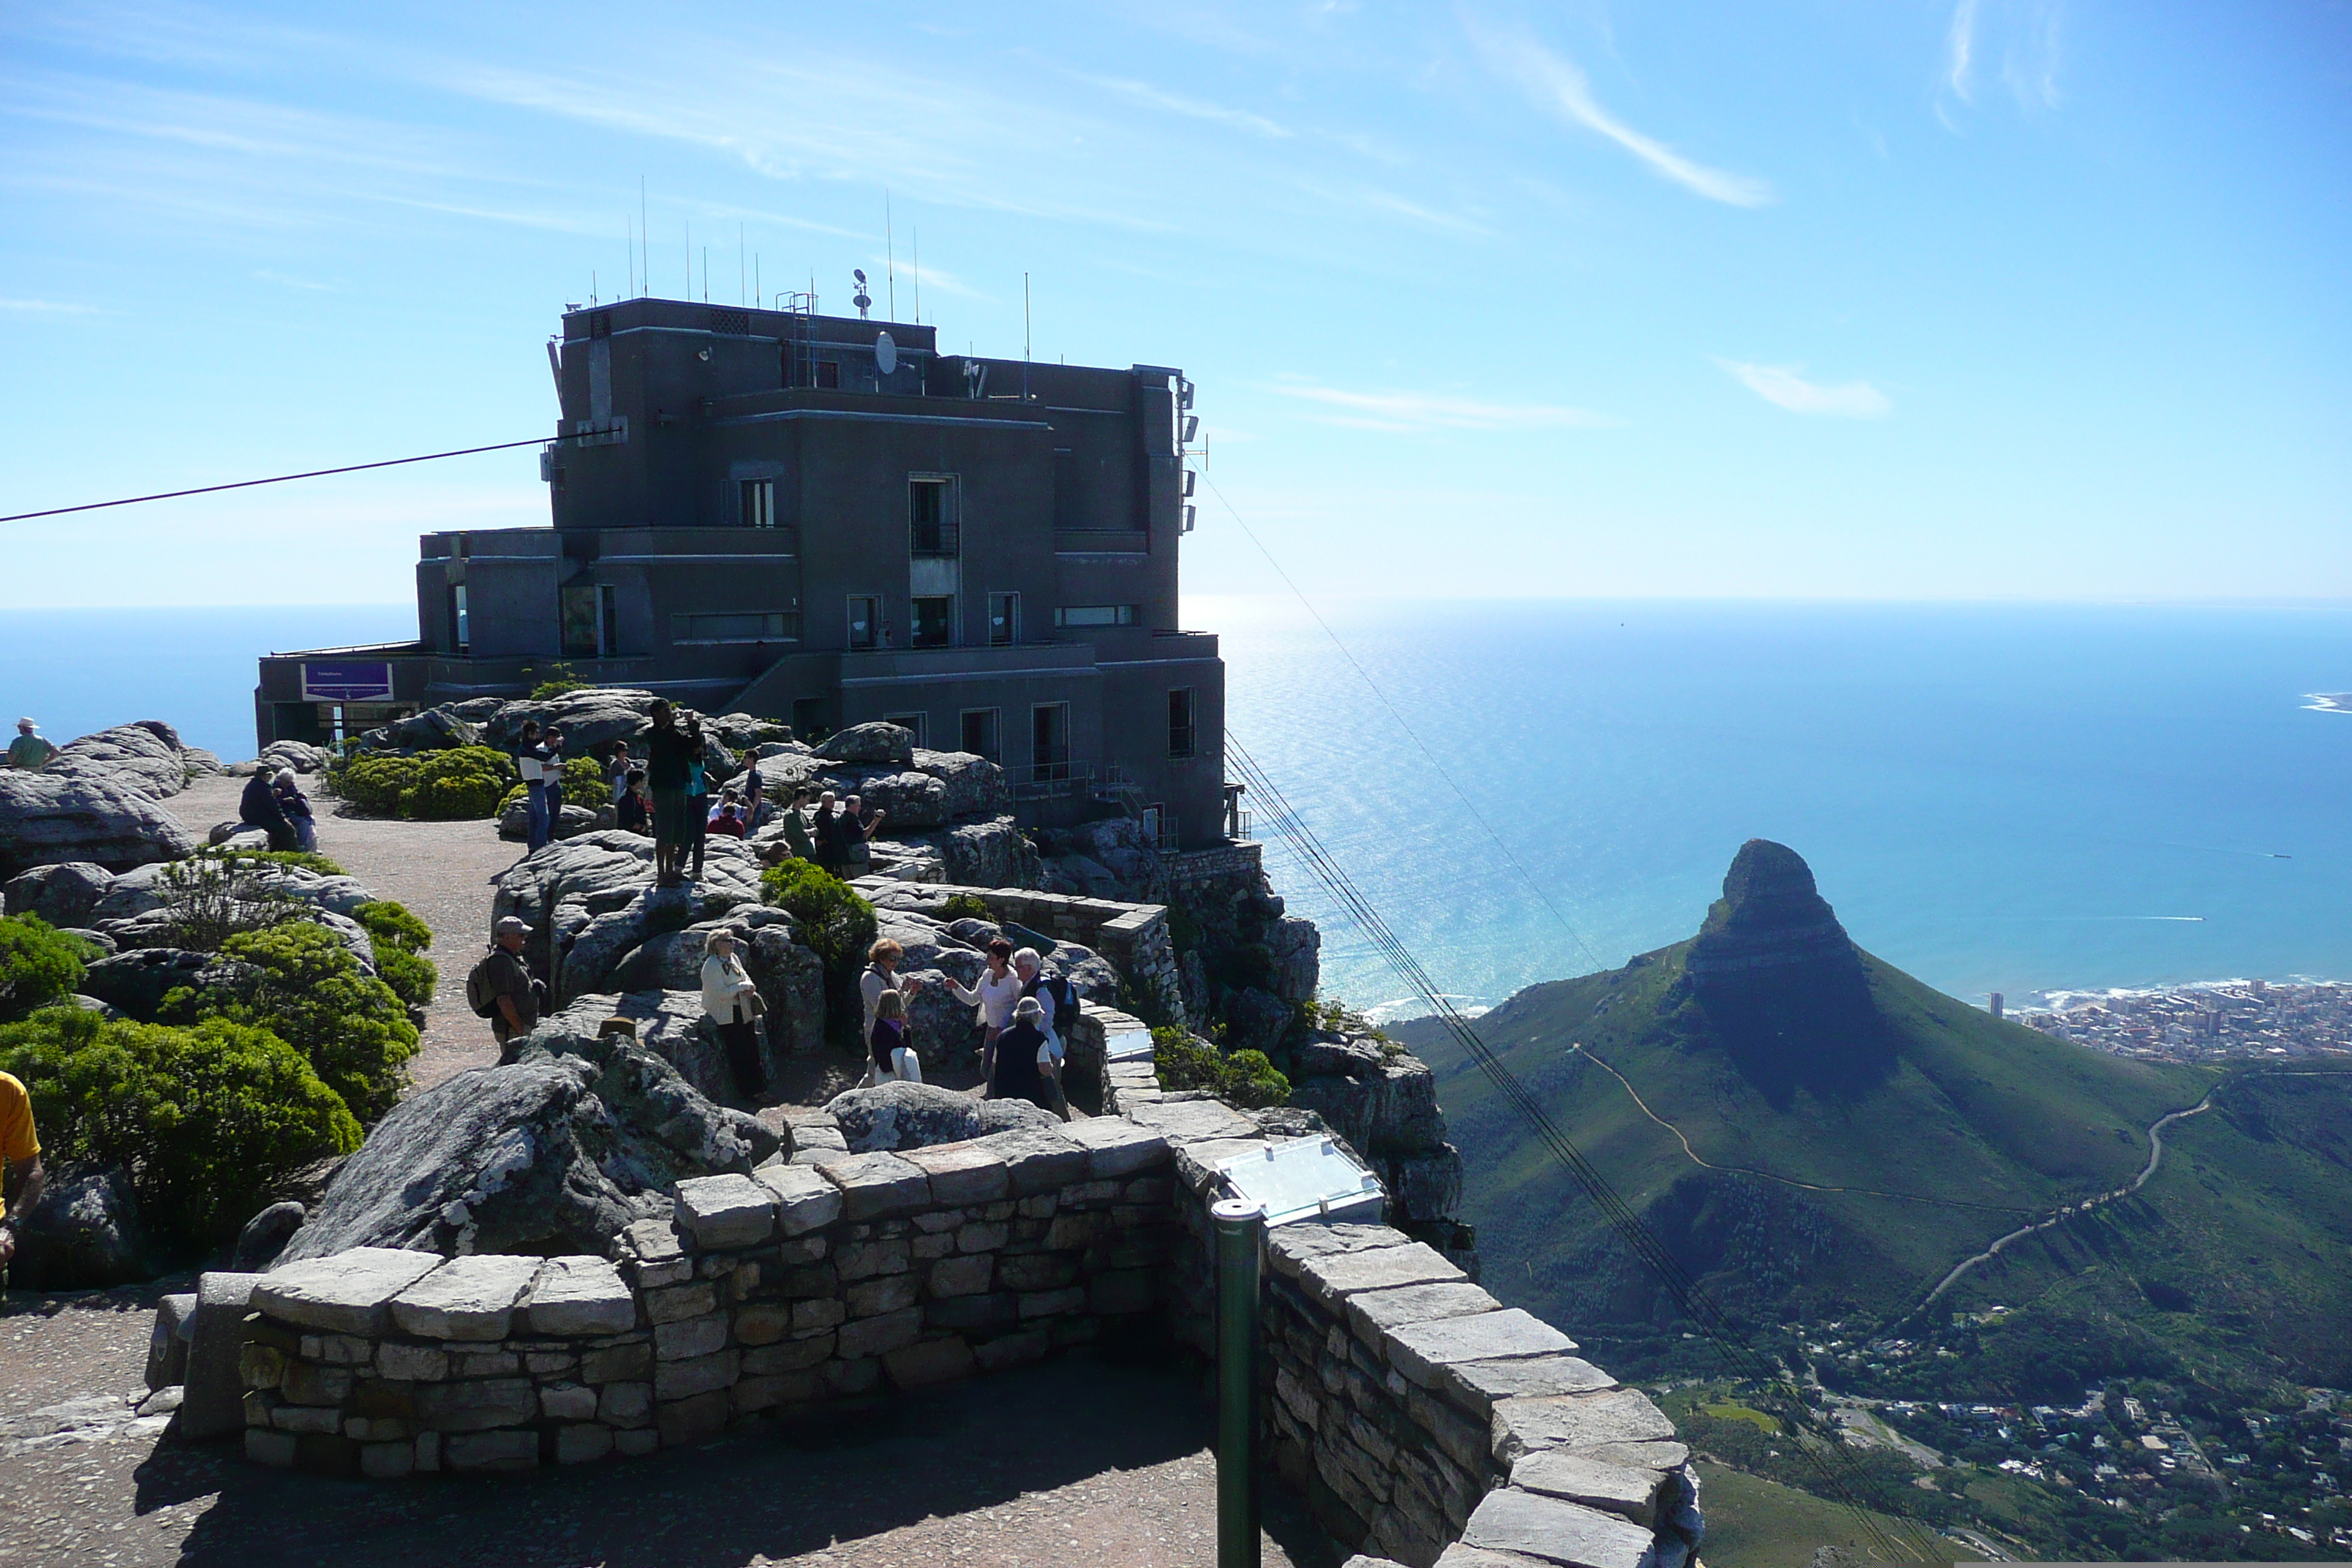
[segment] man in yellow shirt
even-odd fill
[[[14,1256],[18,1225],[38,1201],[45,1187],[45,1173],[39,1159],[39,1146],[26,1086],[10,1075],[0,1071],[0,1164],[5,1164],[8,1186],[13,1188],[13,1200],[6,1203],[0,1223],[0,1267],[5,1267]]]

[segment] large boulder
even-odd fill
[[[599,813],[595,810],[568,802],[562,805],[551,837],[558,839],[569,838],[596,829],[599,825]],[[526,800],[519,798],[506,808],[499,817],[498,837],[508,841],[526,842],[530,835],[529,807]]]
[[[853,1152],[885,1152],[959,1142],[1024,1127],[1059,1127],[1058,1117],[1025,1100],[981,1100],[968,1094],[930,1084],[894,1082],[838,1094],[825,1105]]]
[[[457,1074],[396,1106],[339,1171],[322,1200],[277,1259],[278,1266],[366,1245],[443,1253],[606,1254],[622,1229],[639,1219],[667,1217],[677,1181],[751,1168],[779,1150],[780,1138],[753,1117],[712,1103],[656,1051],[625,1037],[594,1032],[612,1011],[612,998],[594,1005],[556,1015],[509,1048],[509,1061]]]
[[[894,763],[909,765],[913,761],[913,731],[904,727],[879,721],[869,721],[836,731],[814,748],[817,755],[829,761],[849,763]]]
[[[1,893],[6,915],[33,915],[58,928],[85,927],[115,879],[106,868],[92,862],[78,861],[38,866],[10,879]]]
[[[712,1021],[706,1016],[698,991],[675,988],[599,994],[579,999],[557,1016],[564,1021],[563,1027],[576,1034],[590,1034],[607,1018],[627,1018],[635,1025],[636,1044],[670,1064],[688,1086],[716,1105],[756,1105],[767,1098],[736,1080],[730,1062]],[[761,1067],[766,1086],[778,1083],[794,1047],[787,1027],[762,1030]],[[519,1059],[527,1048],[522,1042],[511,1042],[507,1054]]]
[[[189,855],[198,846],[195,837],[150,791],[142,775],[118,772],[63,773],[0,770],[0,879],[11,879],[31,867],[65,862],[90,862],[112,872]]]
[[[259,767],[272,772],[288,768],[300,774],[315,773],[325,770],[330,755],[323,748],[299,741],[281,740],[264,747],[256,760]]]
[[[59,1173],[26,1217],[11,1268],[16,1284],[51,1290],[112,1287],[145,1279],[151,1272],[147,1244],[127,1174],[114,1170]]]
[[[937,855],[941,869],[940,879],[961,886],[985,888],[1038,888],[1043,882],[1039,852],[1008,816],[961,823],[930,831],[901,836],[904,845],[925,847]]]
[[[388,723],[382,731],[384,743],[390,748],[410,752],[423,752],[451,749],[480,743],[480,731],[444,705]]]
[[[214,955],[165,947],[152,947],[121,952],[89,964],[80,993],[106,1004],[134,1019],[152,1022],[167,992],[181,986],[195,986],[215,963]]]
[[[851,791],[860,797],[862,808],[868,814],[878,811],[887,814],[883,830],[888,832],[898,828],[925,828],[940,826],[950,819],[948,787],[940,779],[917,770],[869,775]]]
[[[53,776],[82,778],[109,777],[152,799],[161,800],[178,794],[186,787],[189,772],[184,747],[173,727],[157,720],[113,727],[68,742],[42,771]]]
[[[1167,903],[1169,897],[1166,863],[1137,821],[1123,816],[1041,832],[1045,887],[1123,902]]]
[[[535,972],[550,975],[560,1003],[604,987],[612,967],[650,934],[677,930],[761,900],[757,852],[740,841],[721,837],[709,840],[703,877],[686,888],[655,889],[652,841],[636,835],[601,828],[551,843],[499,874],[490,918],[516,915],[535,928],[525,949]]]
[[[974,753],[917,749],[910,754],[913,768],[940,781],[945,791],[945,813],[950,820],[1009,813],[1013,805],[1009,783],[1003,768]]]
[[[1274,993],[1287,1002],[1311,1002],[1316,998],[1319,984],[1320,931],[1309,919],[1286,915],[1268,924],[1265,940],[1274,961]]]

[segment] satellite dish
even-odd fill
[[[894,341],[887,330],[878,332],[876,343],[876,359],[877,371],[884,376],[891,375],[897,367],[898,358]]]
[[[862,288],[867,283],[866,276],[862,269],[853,268],[853,275],[857,284]]]

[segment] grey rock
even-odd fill
[[[930,831],[892,835],[910,848],[924,849],[937,857],[943,880],[962,886],[990,888],[1036,888],[1043,884],[1043,866],[1037,851],[1009,814],[961,822]]]
[[[1578,1395],[1512,1397],[1496,1402],[1491,1416],[1494,1453],[1498,1461],[1511,1464],[1530,1452],[1557,1447],[1580,1448],[1596,1445],[1671,1440],[1675,1436],[1674,1426],[1645,1396],[1633,1390],[1620,1389],[1603,1393]]]
[[[669,1213],[667,1192],[678,1179],[749,1170],[780,1147],[779,1136],[750,1116],[717,1105],[692,1089],[663,1057],[624,1037],[595,1033],[619,999],[599,997],[548,1018],[512,1049],[512,1061],[457,1074],[394,1108],[341,1169],[321,1204],[287,1248],[288,1259],[318,1258],[363,1245],[406,1247],[436,1252],[604,1253],[626,1225]]]
[[[1360,1337],[1376,1343],[1381,1335],[1406,1325],[1463,1317],[1496,1310],[1500,1304],[1477,1286],[1465,1282],[1424,1284],[1355,1293],[1347,1299],[1345,1310],[1349,1323]]]
[[[151,1334],[144,1381],[150,1391],[184,1384],[198,1296],[193,1292],[167,1294],[160,1299]]]
[[[1459,1152],[1450,1144],[1438,1152],[1398,1156],[1381,1162],[1386,1186],[1399,1217],[1412,1221],[1435,1221],[1451,1217],[1458,1212],[1463,1184],[1463,1169]]]
[[[1012,796],[1004,770],[974,753],[916,749],[909,755],[914,769],[939,781],[943,786],[946,816],[950,820],[995,816],[1012,811]]]
[[[1576,1454],[1554,1450],[1530,1453],[1510,1468],[1511,1486],[1621,1515],[1647,1528],[1657,1523],[1659,1497],[1666,1479],[1661,1471],[1623,1467]]]
[[[984,1100],[935,1085],[895,1082],[838,1094],[825,1107],[841,1129],[847,1148],[854,1152],[898,1150],[965,1142],[1020,1127],[1060,1127],[1059,1117],[1026,1101]]]
[[[58,1173],[22,1223],[12,1268],[17,1283],[50,1290],[110,1287],[142,1279],[151,1274],[146,1238],[127,1174],[115,1169]]]
[[[267,1268],[284,1250],[289,1241],[305,1221],[307,1211],[303,1203],[289,1200],[272,1204],[255,1215],[242,1230],[233,1251],[232,1268],[240,1273],[257,1273]]]
[[[567,839],[598,828],[600,825],[598,810],[566,801],[551,826],[554,839]],[[525,843],[529,837],[529,810],[527,801],[519,799],[501,811],[497,832],[502,840]]]
[[[773,1234],[775,1224],[774,1199],[768,1190],[744,1174],[730,1173],[711,1176],[685,1179],[677,1184],[675,1222],[692,1234],[698,1247],[706,1249],[755,1246]]]
[[[108,778],[156,800],[165,799],[185,789],[189,770],[177,731],[157,720],[113,727],[66,743],[42,772],[46,776],[70,778]]]
[[[212,955],[172,948],[157,947],[128,951],[88,965],[82,992],[141,1021],[153,1021],[166,994],[173,988],[198,984],[198,977],[215,963]]]
[[[1055,1126],[1024,1128],[991,1135],[978,1142],[1005,1161],[1011,1195],[1017,1198],[1057,1189],[1064,1185],[1087,1179],[1091,1152],[1065,1134],[1057,1121]]]
[[[887,1218],[929,1205],[931,1200],[928,1176],[920,1167],[885,1152],[858,1154],[820,1167],[823,1174],[842,1189],[845,1216],[853,1223]]]
[[[1560,1395],[1600,1392],[1616,1387],[1615,1379],[1590,1363],[1570,1355],[1544,1355],[1525,1359],[1457,1363],[1443,1367],[1439,1386],[1444,1395],[1485,1419],[1497,1401],[1515,1397]]]
[[[772,1194],[777,1206],[779,1221],[783,1236],[795,1237],[831,1224],[843,1211],[842,1188],[808,1165],[763,1166],[753,1173],[753,1179]]]
[[[383,732],[387,747],[410,752],[443,750],[480,743],[479,729],[446,708],[435,708],[386,724]]]
[[[507,1337],[516,1308],[530,1289],[541,1269],[540,1258],[494,1255],[457,1257],[394,1297],[390,1304],[392,1321],[404,1332],[423,1338],[457,1341],[497,1341]]]
[[[362,1246],[327,1256],[283,1264],[256,1282],[249,1300],[255,1309],[285,1323],[347,1334],[378,1337],[387,1327],[387,1310],[392,1300],[442,1265],[443,1259],[434,1253]]]
[[[58,928],[74,928],[88,925],[100,900],[113,881],[113,874],[92,861],[68,861],[36,867],[10,879],[5,889],[5,911],[8,916],[33,915]]]
[[[328,762],[328,754],[322,748],[297,741],[280,740],[262,749],[256,759],[257,763],[272,770],[291,768],[297,773],[309,774],[323,771]]]
[[[1129,1120],[1160,1132],[1173,1145],[1207,1140],[1245,1139],[1255,1135],[1259,1131],[1255,1123],[1218,1100],[1203,1099],[1192,1100],[1170,1100],[1139,1107],[1129,1113]]]
[[[198,842],[172,812],[133,781],[106,772],[82,775],[0,769],[0,879],[10,879],[35,866],[65,862],[89,862],[115,871],[187,856]]]
[[[226,772],[224,764],[216,754],[206,749],[188,747],[182,751],[181,759],[187,773],[193,777],[223,775]]]
[[[616,1268],[603,1257],[568,1256],[547,1258],[525,1304],[533,1332],[560,1335],[610,1334],[630,1331],[636,1324],[636,1301]]]
[[[1487,1494],[1472,1514],[1461,1539],[1469,1545],[1493,1550],[1520,1552],[1567,1568],[1641,1568],[1653,1544],[1652,1532],[1622,1518],[1567,1501],[1507,1488]]]
[[[1464,1281],[1464,1273],[1435,1250],[1421,1243],[1412,1242],[1393,1247],[1303,1258],[1297,1277],[1309,1295],[1327,1306],[1336,1306],[1345,1298],[1362,1291],[1388,1290],[1409,1286]]]
[[[878,721],[852,725],[834,732],[814,747],[816,756],[828,761],[852,763],[913,763],[913,733],[906,728]]]
[[[999,1201],[1009,1193],[1009,1177],[1003,1158],[981,1144],[967,1142],[904,1150],[903,1157],[924,1171],[929,1179],[932,1203],[942,1205],[980,1204]]]
[[[261,1277],[251,1274],[216,1271],[201,1274],[191,1332],[183,1405],[176,1421],[183,1438],[194,1441],[243,1431],[245,1423],[239,1359],[252,1289]]]
[[[1334,1225],[1303,1224],[1285,1226],[1268,1233],[1267,1254],[1273,1271],[1291,1279],[1298,1278],[1308,1260],[1365,1251],[1402,1247],[1412,1240],[1404,1234],[1387,1226],[1346,1223]]]
[[[1225,1016],[1228,1030],[1227,1043],[1230,1050],[1252,1049],[1270,1053],[1276,1048],[1295,1016],[1290,1004],[1276,994],[1252,986],[1235,992],[1226,1000]]]
[[[1090,1179],[1101,1180],[1130,1176],[1165,1165],[1171,1158],[1171,1150],[1164,1136],[1153,1130],[1114,1116],[1080,1119],[1059,1128],[1062,1135],[1087,1149],[1089,1157],[1088,1173]]]
[[[1513,1309],[1481,1315],[1408,1326],[1388,1337],[1387,1349],[1391,1364],[1409,1380],[1424,1388],[1436,1388],[1442,1367],[1454,1363],[1562,1353],[1578,1348],[1566,1335],[1523,1310]]]

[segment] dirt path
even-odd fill
[[[417,1088],[427,1087],[465,1068],[495,1060],[496,1049],[485,1023],[467,1009],[462,995],[465,974],[486,947],[492,879],[520,859],[523,846],[500,840],[489,821],[421,823],[332,816],[335,802],[305,782],[316,807],[320,850],[382,897],[405,905],[432,929],[438,983],[412,1074]],[[202,836],[216,823],[236,818],[242,779],[207,777],[166,803],[190,829]]]

